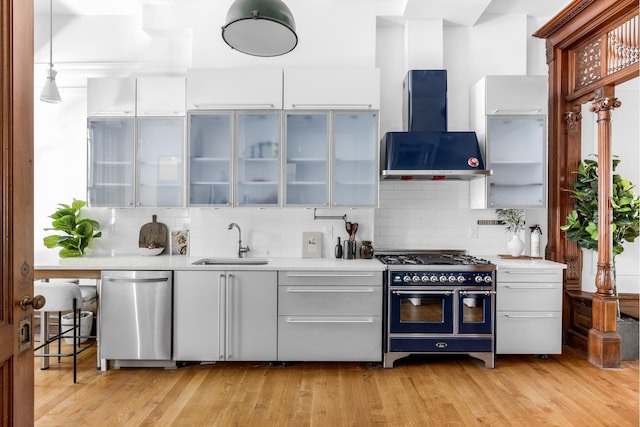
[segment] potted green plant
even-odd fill
[[[53,219],[51,228],[45,228],[44,231],[54,230],[63,232],[64,234],[57,234],[44,237],[44,245],[48,248],[53,248],[57,246],[62,248],[59,252],[60,258],[79,257],[85,255],[86,249],[93,239],[101,237],[100,226],[98,221],[81,217],[81,209],[86,205],[85,201],[74,199],[71,205],[63,204],[58,204],[59,208],[49,217]]]
[[[567,216],[567,224],[560,226],[561,230],[566,232],[566,236],[568,240],[577,242],[581,248],[594,250],[598,250],[598,168],[597,155],[595,159],[584,159],[578,167],[576,181],[571,184],[572,188],[567,190],[575,201],[575,209]],[[623,252],[625,242],[633,242],[640,234],[639,222],[640,214],[640,199],[634,192],[635,185],[615,172],[612,177],[611,205],[613,212],[612,220],[613,246],[613,274],[614,294],[617,295],[615,272],[615,257]],[[615,156],[611,165],[614,172],[620,161]]]
[[[524,243],[519,236],[519,232],[524,229],[525,220],[524,219],[524,211],[517,209],[496,209],[496,211],[498,218],[505,226],[505,231],[512,234],[511,240],[507,244],[511,256],[516,257],[520,255],[524,247]]]

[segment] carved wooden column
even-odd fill
[[[580,105],[573,105],[570,111],[564,112],[564,116],[566,139],[566,144],[565,165],[570,166],[562,172],[563,178],[562,187],[569,190],[571,182],[574,182],[576,178],[575,174],[578,168],[581,156],[581,123],[582,117]],[[568,266],[565,275],[565,289],[570,290],[581,290],[582,260],[582,251],[577,243],[564,239],[564,263]],[[561,213],[564,223],[570,211],[565,211],[561,208]],[[562,203],[561,206],[566,207],[568,203]]]
[[[564,111],[564,125],[563,156],[561,163],[564,167],[559,167],[557,173],[559,177],[558,185],[560,192],[556,211],[554,215],[560,216],[561,224],[566,224],[566,218],[572,209],[573,201],[565,190],[570,188],[571,182],[575,181],[575,176],[581,157],[581,125],[582,121],[581,104],[576,105],[567,105],[571,111]],[[575,339],[571,330],[571,317],[572,313],[571,304],[572,293],[580,293],[582,286],[582,251],[578,244],[567,239],[562,239],[560,252],[563,256],[562,261],[568,266],[564,273],[563,314],[563,343],[576,346]],[[582,345],[586,353],[587,343],[585,337]]]
[[[597,290],[593,297],[593,325],[589,332],[589,343],[588,358],[591,363],[597,366],[607,368],[620,368],[621,354],[621,338],[617,331],[617,321],[616,298],[613,291],[613,277],[612,273],[613,251],[611,224],[613,216],[611,202],[612,179],[611,126],[611,111],[621,105],[620,101],[614,97],[614,86],[607,86],[596,91],[596,97],[589,111],[597,113],[598,133],[598,257],[596,280]]]

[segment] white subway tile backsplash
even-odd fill
[[[493,255],[506,252],[507,233],[501,225],[477,225],[477,219],[496,219],[495,209],[473,210],[468,208],[469,182],[451,181],[381,181],[379,196],[379,208],[337,208],[317,209],[315,213],[319,218],[314,220],[314,209],[298,208],[156,208],[117,209],[99,208],[86,208],[85,215],[95,218],[102,224],[103,238],[95,241],[92,246],[94,253],[136,253],[140,226],[149,222],[153,214],[170,229],[188,228],[190,232],[190,254],[194,256],[237,256],[237,230],[227,230],[228,223],[235,222],[241,226],[243,243],[251,247],[251,256],[293,257],[301,256],[302,231],[323,232],[322,248],[324,257],[331,257],[338,237],[347,238],[343,219],[323,219],[322,216],[347,216],[348,221],[360,223],[356,240],[372,240],[374,249],[462,249],[473,255]],[[546,243],[546,209],[527,210],[533,223],[540,223],[543,228],[543,248]],[[528,251],[528,239],[525,246]]]

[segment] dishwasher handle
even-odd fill
[[[108,277],[103,277],[103,281],[115,282],[132,283],[153,283],[166,282],[170,279],[166,277],[156,278],[124,278],[110,277],[106,276]]]

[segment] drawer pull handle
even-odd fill
[[[554,285],[549,284],[549,285],[529,286],[519,286],[507,285],[503,286],[506,288],[513,289],[554,289]]]
[[[194,103],[193,106],[197,108],[234,108],[241,107],[239,108],[248,107],[255,107],[270,108],[274,108],[276,104],[270,103],[238,103],[234,104],[224,103]]]
[[[374,293],[374,288],[358,289],[308,289],[288,288],[287,291],[289,293]]]
[[[363,277],[374,277],[374,275],[369,273],[370,274],[306,274],[294,273],[290,273],[286,276],[291,277],[308,278],[323,277],[340,278]]]
[[[306,323],[310,324],[325,323],[372,323],[375,321],[371,318],[351,319],[334,319],[330,318],[324,319],[306,319],[292,318],[288,318],[286,323]]]
[[[504,274],[521,275],[533,275],[538,276],[536,275],[551,274],[555,274],[555,272],[550,270],[507,270],[503,271]]]
[[[329,108],[334,107],[341,108],[339,107],[346,108],[362,108],[371,109],[373,104],[291,104],[292,108]]]
[[[531,315],[519,315],[505,314],[504,317],[511,318],[550,318],[557,317],[551,314]]]

